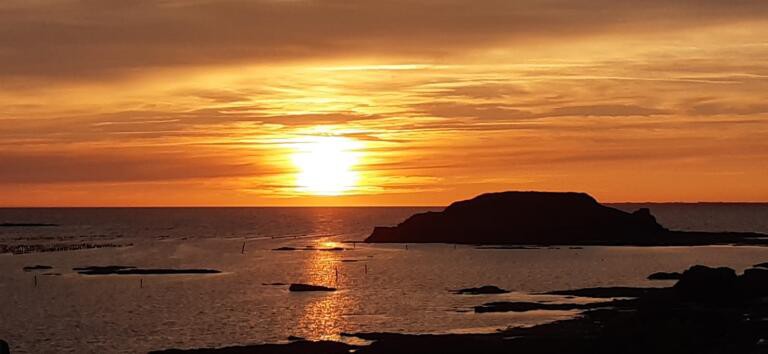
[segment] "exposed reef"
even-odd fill
[[[59,226],[58,224],[46,223],[12,223],[7,222],[3,223],[0,223],[0,227],[54,227]]]
[[[172,275],[195,274],[214,274],[221,273],[220,271],[211,269],[183,269],[149,268],[145,269],[132,266],[127,266],[112,265],[108,266],[92,266],[73,268],[73,270],[83,275]]]
[[[294,283],[289,286],[289,291],[294,292],[300,292],[321,291],[336,291],[337,289],[330,287],[315,285]]]
[[[721,233],[670,231],[659,224],[646,207],[630,213],[602,205],[589,195],[582,193],[530,192],[501,192],[481,195],[469,200],[455,202],[442,211],[416,214],[394,227],[376,227],[365,242],[374,243],[453,243],[487,245],[610,245],[665,246],[727,244],[753,244],[768,245],[768,235],[752,233]]]
[[[346,248],[338,247],[321,247],[307,246],[299,248],[295,247],[291,247],[283,246],[285,247],[281,247],[277,248],[271,250],[276,251],[344,251],[345,249]]]
[[[678,272],[658,272],[652,274],[647,277],[648,280],[677,280],[681,278],[682,274]]]
[[[552,303],[530,302],[492,302],[473,307],[476,313],[499,312],[524,312],[536,310],[556,310],[560,311],[575,310],[582,310],[602,308],[612,307],[614,308],[623,307],[625,308],[634,303],[634,300],[615,300],[611,301],[586,303]]]
[[[42,265],[35,265],[33,266],[26,266],[22,268],[24,270],[23,271],[27,272],[40,271],[49,270],[53,268],[52,266]]]

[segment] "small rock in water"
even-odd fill
[[[113,274],[120,270],[133,269],[137,267],[133,266],[110,265],[106,266],[89,266],[79,267],[73,268],[73,271],[76,271],[81,274],[88,275],[92,275]]]
[[[290,285],[289,290],[289,291],[294,292],[318,291],[336,291],[336,289],[334,288],[316,285],[304,284],[299,284],[295,283]]]
[[[23,267],[23,271],[28,272],[36,271],[41,270],[49,270],[53,268],[52,266],[42,265],[35,265],[33,266],[29,266]]]
[[[273,251],[293,251],[297,250],[296,248],[292,247],[281,247],[273,249]]]
[[[57,224],[47,223],[9,223],[5,222],[7,223],[0,223],[0,227],[53,227],[58,226]]]
[[[221,273],[220,271],[212,269],[177,269],[155,268],[137,268],[133,266],[94,266],[74,268],[72,269],[83,275],[174,275],[197,274],[214,274]]]
[[[456,294],[467,294],[471,295],[488,294],[496,294],[509,293],[509,291],[495,286],[489,285],[484,286],[471,288],[460,289],[455,291]]]
[[[658,272],[652,274],[647,277],[648,280],[678,280],[681,278],[682,274],[678,272]]]
[[[763,262],[765,263],[761,263],[753,265],[753,267],[760,268],[768,268],[768,262]]]

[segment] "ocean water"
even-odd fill
[[[0,209],[0,222],[55,223],[58,227],[0,228],[0,245],[38,245],[88,243],[132,244],[126,247],[14,255],[0,254],[0,338],[9,342],[13,353],[141,353],[155,349],[209,347],[285,341],[290,335],[313,339],[343,339],[341,332],[390,331],[416,333],[485,332],[509,326],[527,326],[576,315],[568,311],[535,311],[523,313],[473,314],[471,307],[489,301],[542,299],[533,295],[542,291],[598,286],[666,286],[670,282],[651,282],[644,278],[655,271],[679,271],[693,264],[724,265],[741,270],[753,264],[768,261],[768,248],[727,246],[650,248],[622,247],[549,248],[525,250],[482,250],[469,246],[435,245],[367,245],[346,242],[365,238],[375,225],[394,225],[413,213],[436,208],[153,208],[144,209]],[[768,204],[654,204],[648,205],[663,225],[676,229],[714,231],[751,231],[768,233]],[[163,268],[209,268],[223,271],[214,275],[134,276],[87,276],[76,273],[71,268],[91,265],[121,265]],[[456,296],[451,289],[492,284],[514,291],[508,295]],[[289,293],[286,286],[264,284],[301,282],[337,287],[339,291],[328,293]],[[345,251],[273,251],[279,247],[305,247],[344,247]],[[23,266],[49,265],[57,276],[22,271]],[[645,205],[622,204],[615,207],[632,210]],[[548,297],[552,301],[580,301]]]

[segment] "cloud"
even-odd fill
[[[733,104],[718,102],[707,102],[693,105],[690,110],[690,114],[707,116],[710,115],[756,115],[768,113],[768,104],[764,103],[744,104]]]
[[[74,79],[120,74],[135,74],[142,70],[170,67],[269,62],[344,56],[418,56],[434,58],[487,46],[493,43],[542,43],[589,35],[649,33],[743,21],[762,20],[768,15],[768,3],[760,0],[742,0],[728,1],[706,0],[619,2],[606,0],[570,1],[563,0],[527,1],[488,0],[479,2],[467,0],[387,1],[300,0],[294,1],[247,0],[197,1],[176,0],[154,1],[87,0],[61,0],[57,1],[6,1],[0,5],[0,77],[34,77]]]
[[[151,151],[151,155],[137,151],[122,151],[113,149],[96,153],[78,152],[35,152],[23,151],[19,152],[7,151],[0,152],[0,184],[83,183],[174,181],[245,176],[274,172],[249,163],[227,161],[228,159],[213,155],[202,156],[188,153]]]
[[[624,104],[601,104],[597,105],[586,105],[558,107],[539,115],[542,117],[563,117],[570,116],[593,117],[608,117],[631,116],[649,116],[669,114],[672,112],[667,110]]]
[[[480,104],[453,102],[436,102],[432,103],[422,103],[411,106],[410,109],[418,113],[426,114],[437,117],[448,118],[467,117],[471,118],[500,119],[529,118],[533,115],[529,112],[521,110],[502,104]]]
[[[479,99],[499,99],[530,94],[530,91],[516,85],[496,83],[486,83],[484,84],[468,85],[449,89],[442,92],[442,95],[449,96],[455,96]]]

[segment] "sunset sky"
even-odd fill
[[[507,190],[568,190],[589,192],[601,201],[768,201],[768,0],[656,0],[636,1],[592,0],[406,0],[402,1],[340,0],[169,0],[147,1],[97,0],[3,0],[0,4],[0,206],[347,205],[443,205],[484,192]]]

